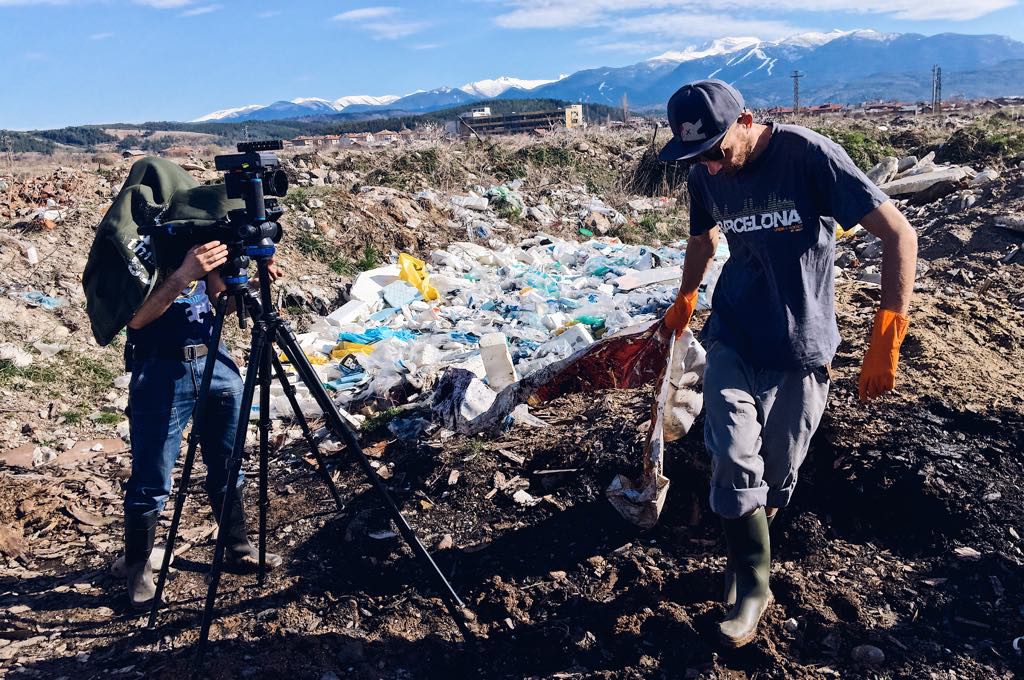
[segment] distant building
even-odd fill
[[[389,144],[397,142],[401,140],[401,137],[399,133],[385,129],[376,133],[374,136],[375,141],[382,144]]]
[[[491,110],[489,106],[484,106],[471,109],[470,116],[473,118],[486,117],[491,116]]]
[[[558,127],[581,127],[585,125],[582,109],[582,105],[574,105],[565,109],[516,113],[497,115],[460,117],[456,123],[459,136],[467,136],[474,133],[482,135],[526,133],[533,133]]]
[[[583,106],[579,104],[569,106],[565,110],[565,127],[569,129],[585,127],[585,123],[583,111]]]

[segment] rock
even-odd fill
[[[305,216],[301,216],[296,219],[297,227],[304,230],[311,231],[316,229],[316,224],[314,219],[310,217]]]
[[[1022,233],[1024,233],[1024,218],[1018,217],[1011,215],[1003,215],[1005,216],[1000,216],[995,219],[995,226]]]
[[[899,165],[899,159],[889,156],[883,159],[866,173],[867,177],[876,185],[880,185],[889,181],[894,177],[897,172]]]
[[[852,266],[857,262],[857,258],[854,252],[848,250],[844,250],[836,256],[835,265],[840,268],[846,269]]]
[[[907,156],[900,159],[897,169],[897,172],[901,173],[906,171],[915,166],[918,162],[918,158],[912,155],[911,156]]]
[[[313,198],[308,201],[309,208],[314,209],[319,209],[324,207],[324,203],[321,199],[317,198]]]
[[[783,623],[783,627],[786,632],[790,634],[794,634],[799,628],[799,624],[797,620],[793,618],[789,618]]]
[[[851,652],[851,657],[855,662],[867,665],[880,665],[885,662],[885,655],[883,651],[877,647],[870,645],[860,645],[853,648]]]
[[[880,189],[890,197],[912,195],[923,191],[938,183],[946,181],[956,183],[963,179],[966,175],[965,171],[958,167],[952,167],[935,170],[922,174],[894,180],[880,185]]]
[[[944,198],[957,191],[960,185],[958,181],[942,180],[915,194],[911,197],[909,201],[911,205],[920,206],[929,204]]]
[[[979,173],[977,173],[971,181],[971,186],[978,187],[1000,178],[1000,173],[996,170],[992,168],[987,168]]]
[[[611,228],[611,223],[605,215],[597,211],[592,211],[584,222],[584,226],[589,229],[602,235],[606,234]]]

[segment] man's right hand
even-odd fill
[[[695,290],[690,293],[686,293],[680,292],[676,300],[667,311],[663,319],[663,327],[669,331],[678,334],[687,328],[697,304],[698,292]]]
[[[188,251],[182,263],[175,273],[186,283],[203,278],[211,271],[226,263],[228,254],[227,246],[218,241],[213,241],[195,246]]]

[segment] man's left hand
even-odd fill
[[[865,355],[859,380],[859,398],[863,403],[894,389],[899,357],[899,349],[909,327],[909,318],[905,315],[882,308],[876,314],[869,347]]]

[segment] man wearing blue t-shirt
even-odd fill
[[[662,321],[665,332],[686,329],[696,304],[697,289],[715,253],[720,232],[725,232],[731,250],[713,294],[712,313],[700,335],[708,351],[704,382],[705,444],[712,457],[711,508],[722,517],[728,549],[725,600],[734,606],[719,627],[723,643],[736,648],[754,640],[760,619],[771,601],[769,525],[777,510],[789,504],[803,460],[826,405],[832,359],[840,341],[834,309],[835,223],[847,228],[859,223],[883,242],[881,301],[859,379],[860,400],[869,400],[894,388],[899,348],[908,326],[908,313],[916,264],[916,234],[902,214],[854,164],[839,144],[796,124],[756,124],[738,92],[723,81],[707,80],[686,84],[670,98],[667,114],[674,137],[661,152],[661,160],[694,162],[688,177],[690,233],[679,294]]]
[[[205,487],[214,517],[220,522],[228,481],[227,461],[232,454],[243,388],[239,373],[223,346],[216,348],[216,362],[204,413],[194,413],[206,360],[215,360],[206,354],[212,337],[214,312],[211,303],[226,287],[216,269],[227,261],[228,246],[215,241],[191,248],[179,266],[169,273],[129,320],[125,362],[131,374],[129,389],[129,421],[132,450],[132,471],[125,490],[125,563],[129,600],[136,607],[150,607],[156,592],[150,560],[158,518],[171,492],[173,467],[180,451],[182,432],[194,414],[193,427],[207,471]],[[220,531],[227,531],[226,568],[247,571],[257,564],[257,551],[248,540],[242,498],[244,476],[240,475],[235,500],[226,511]],[[281,565],[281,557],[267,553],[266,564],[271,568]]]

